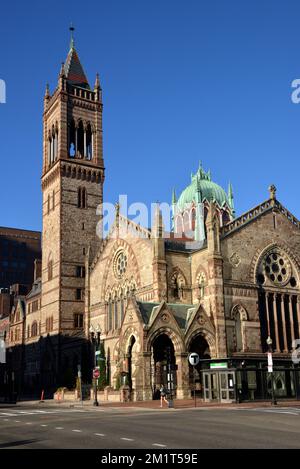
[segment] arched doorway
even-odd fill
[[[189,354],[193,352],[198,354],[200,358],[200,362],[195,367],[189,364],[189,384],[190,390],[194,390],[194,380],[196,387],[196,394],[202,396],[201,375],[201,371],[205,366],[205,360],[209,360],[211,357],[209,344],[203,335],[200,332],[198,335],[194,336],[190,343],[188,352]]]
[[[127,360],[128,380],[128,384],[130,388],[131,391],[133,387],[132,382],[133,369],[132,363],[133,353],[133,349],[136,342],[136,340],[134,336],[131,336],[128,348],[127,355]]]
[[[167,334],[163,333],[154,339],[151,350],[152,350],[152,372],[151,381],[153,394],[153,398],[155,399],[160,397],[159,389],[162,385],[167,388],[168,386],[168,364],[171,364],[174,386],[174,392],[176,389],[176,362],[174,348],[173,344],[171,340]]]

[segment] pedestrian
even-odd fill
[[[163,401],[165,401],[168,405],[168,401],[166,397],[167,392],[164,386],[162,385],[160,388],[160,407],[163,407]]]

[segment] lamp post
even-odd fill
[[[93,326],[91,325],[89,330],[91,338],[91,341],[93,345],[93,351],[94,361],[93,359],[94,367],[93,373],[94,389],[94,400],[93,404],[94,406],[98,406],[99,404],[97,398],[97,378],[94,377],[94,372],[97,368],[97,356],[96,352],[98,352],[100,341],[100,337],[101,333],[99,324],[97,324],[96,328],[96,332]]]
[[[174,381],[173,368],[171,358],[171,347],[167,347],[166,353],[167,357],[167,380],[169,392],[170,394],[168,400],[168,406],[169,408],[173,408],[174,407],[173,396],[173,389]]]
[[[272,405],[277,405],[277,402],[275,397],[274,386],[274,376],[273,369],[272,348],[272,344],[273,342],[271,337],[269,335],[266,341],[266,342],[268,346],[268,371],[271,375],[271,385]]]

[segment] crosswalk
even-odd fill
[[[300,408],[288,407],[281,407],[265,408],[259,407],[255,408],[240,407],[234,409],[238,411],[258,412],[262,413],[281,414],[300,416]]]
[[[14,410],[10,410],[0,411],[0,417],[17,417],[32,415],[39,415],[52,414],[73,413],[84,413],[89,412],[88,410],[76,409],[67,409],[35,410],[26,410],[12,409]]]

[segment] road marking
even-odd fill
[[[152,444],[152,446],[165,447],[166,447],[166,445],[160,444],[154,443],[156,444]]]
[[[9,419],[2,419],[5,421],[9,421]]]
[[[74,429],[71,431],[76,432],[82,432],[82,430]]]
[[[19,414],[9,413],[1,412],[0,415],[9,416],[16,416]]]
[[[96,433],[93,435],[100,436],[105,436],[105,434],[97,433]]]
[[[55,427],[55,429],[60,430],[65,429],[62,427]]]
[[[20,421],[19,420],[15,420],[16,423],[20,423]]]
[[[120,438],[121,440],[128,441],[134,441],[134,439],[126,438]]]
[[[29,422],[26,422],[27,425],[31,425],[33,423]]]
[[[49,425],[43,424],[39,426],[43,427],[47,427]]]

